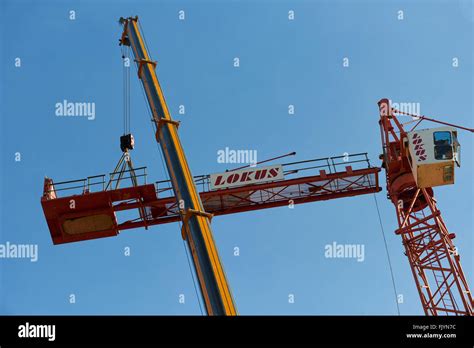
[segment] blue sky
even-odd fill
[[[220,172],[232,166],[216,162],[218,149],[256,149],[260,160],[296,150],[298,160],[367,151],[374,165],[379,165],[380,141],[377,101],[385,96],[397,102],[420,102],[422,114],[473,127],[473,10],[471,1],[144,1],[22,1],[0,0],[0,99],[1,130],[0,195],[0,242],[38,244],[40,258],[34,263],[26,259],[0,259],[0,314],[201,314],[177,223],[124,232],[118,237],[53,247],[40,203],[44,175],[60,181],[111,172],[121,154],[118,141],[122,131],[122,68],[118,40],[122,31],[117,22],[120,16],[139,15],[153,59],[158,60],[157,73],[173,117],[182,122],[179,132],[193,175]],[[240,314],[396,314],[396,304],[373,196],[364,196],[218,217],[212,221],[214,235]],[[473,279],[473,142],[470,133],[460,133],[463,167],[457,171],[457,185],[435,189],[436,198],[448,228],[458,236],[455,240],[469,284]],[[394,207],[385,197],[385,190],[377,195],[398,291],[404,297],[401,314],[423,314],[422,308],[399,236],[395,236],[396,218]],[[136,166],[147,165],[150,181],[167,179],[150,127],[146,104],[133,69],[131,88],[132,131],[137,142],[133,157]],[[96,119],[55,117],[55,104],[64,100],[96,103]],[[324,246],[333,242],[365,245],[365,261],[324,258]],[[178,10],[185,10],[186,21],[178,20]],[[186,115],[177,114],[181,103],[186,106]],[[295,10],[295,20],[288,21],[288,10]],[[240,68],[233,68],[233,58],[240,57]],[[295,115],[288,115],[288,104],[295,105]],[[342,67],[343,57],[349,57],[349,68]],[[287,303],[289,293],[295,295],[295,304]],[[68,19],[70,10],[77,12],[75,21]],[[234,246],[240,247],[240,257],[233,256]],[[397,20],[398,10],[404,10],[404,20]],[[186,304],[179,304],[179,294],[185,294]],[[124,247],[131,247],[131,256],[124,256]],[[21,152],[21,162],[15,162],[15,152]],[[16,57],[21,58],[21,67],[14,67]],[[452,67],[453,58],[458,57],[459,67]],[[72,293],[77,303],[68,302]]]

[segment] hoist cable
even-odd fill
[[[195,276],[196,272],[195,268],[191,263],[190,257],[191,251],[189,247],[187,247],[186,243],[183,239],[183,245],[184,251],[186,255],[188,266],[191,274],[193,286],[195,291],[196,297],[200,311],[201,315],[204,315],[202,302],[203,300],[202,296],[198,290],[196,278]],[[153,113],[147,99],[144,88],[142,84],[140,84],[142,93],[147,109],[152,125],[151,129],[153,133],[153,137],[155,137],[156,131],[156,125],[154,121]],[[161,150],[157,142],[155,142],[159,153],[165,177],[168,181],[169,188],[171,188],[171,180],[165,166],[165,161]],[[182,226],[182,221],[178,221],[181,232]]]
[[[397,292],[395,280],[392,265],[388,247],[386,238],[384,230],[381,216],[376,194],[374,193],[373,195],[375,203],[381,230],[381,235],[382,233],[386,253],[389,266],[390,270],[393,288],[395,296],[395,300],[397,308],[398,315],[400,315],[400,310],[398,300],[398,292]]]
[[[474,132],[474,129],[453,124],[447,122],[441,121],[422,115],[417,115],[410,113],[401,111],[394,108],[392,108],[392,112],[397,114],[406,116],[410,116],[416,119],[417,120],[425,120],[445,125],[464,130],[471,132]]]
[[[151,60],[150,51],[148,47],[148,46],[144,30],[143,29],[140,22],[138,22],[139,27],[140,31],[142,34],[143,39],[146,50],[149,56],[149,60]]]
[[[123,102],[122,100],[123,108],[123,133],[125,136],[126,132],[126,85],[125,87],[126,82],[126,78],[125,73],[126,75],[125,66],[125,49],[122,45],[122,94]]]
[[[131,115],[130,108],[131,110],[130,101],[131,97],[130,88],[130,65],[126,66],[130,61],[130,48],[126,45],[122,50],[123,77],[123,122],[124,134],[130,134],[131,129],[130,125],[131,121]]]
[[[201,302],[201,297],[197,288],[195,276],[195,272],[191,263],[190,257],[191,251],[189,247],[186,244],[185,240],[183,238],[183,246],[187,259],[188,266],[192,277],[192,280],[197,300],[201,314],[202,315],[204,315]],[[178,221],[181,230],[182,226],[182,225],[180,221]]]
[[[131,102],[130,83],[130,47],[127,47],[127,57],[129,65],[127,68],[127,94],[128,108],[127,113],[128,111],[128,133],[131,133]]]

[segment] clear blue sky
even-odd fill
[[[1,168],[0,243],[33,243],[39,246],[39,261],[0,259],[0,314],[201,314],[177,223],[124,232],[117,237],[53,247],[40,203],[44,175],[59,181],[111,172],[121,154],[118,143],[122,130],[122,68],[118,40],[122,31],[116,20],[121,16],[139,15],[153,59],[158,61],[157,73],[173,116],[183,122],[179,131],[193,175],[222,171],[231,166],[217,163],[218,149],[257,149],[260,160],[296,150],[298,160],[368,151],[373,164],[379,165],[380,142],[377,101],[384,96],[400,102],[420,102],[422,114],[473,127],[473,12],[472,1],[148,1],[22,1],[0,0],[0,62]],[[397,314],[389,268],[372,195],[261,211],[218,217],[212,223],[216,241],[240,314]],[[473,142],[470,133],[461,133],[463,167],[457,171],[457,185],[435,189],[440,209],[460,251],[464,270],[471,285],[474,278],[473,255]],[[400,237],[395,235],[396,217],[393,205],[385,198],[385,187],[378,197],[398,290],[404,297],[401,314],[423,314]],[[135,165],[147,165],[150,181],[166,179],[149,124],[147,109],[136,75],[132,69],[132,128],[137,144],[133,154]],[[55,117],[55,104],[64,100],[96,102],[96,119]],[[333,242],[365,245],[365,261],[324,258],[324,246]],[[186,21],[178,21],[178,10],[186,10]],[[288,104],[295,105],[296,115],[287,115]],[[288,10],[295,10],[295,21],[287,21]],[[240,57],[241,68],[233,68],[233,57]],[[178,115],[178,105],[186,105],[186,115]],[[344,56],[351,60],[348,68],[341,67]],[[76,10],[76,21],[69,20],[69,10]],[[404,10],[404,21],[397,20],[397,10]],[[288,293],[295,294],[295,304],[288,304]],[[179,293],[187,296],[185,305],[178,302]],[[459,58],[459,67],[452,68],[452,57]],[[76,294],[76,304],[69,304],[69,294]],[[240,247],[240,257],[233,256],[233,247]],[[124,257],[124,247],[131,247],[131,256]],[[15,57],[21,57],[21,68],[15,68]],[[21,162],[14,161],[16,151],[21,153]]]

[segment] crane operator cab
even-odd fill
[[[460,145],[457,140],[457,131],[451,127],[442,127],[432,129],[416,130],[407,133],[408,139],[404,139],[408,150],[408,159],[418,188],[424,188],[452,184],[454,184],[454,169],[455,165],[460,167]]]

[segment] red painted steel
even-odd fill
[[[170,189],[158,189],[158,195],[155,190],[155,185],[151,184],[113,190],[107,190],[91,193],[86,190],[81,194],[59,198],[50,178],[46,179],[42,205],[54,244],[58,244],[105,237],[115,236],[122,230],[180,221],[178,204]],[[379,168],[370,167],[361,169],[353,169],[349,165],[342,171],[327,173],[324,169],[315,175],[213,191],[204,189],[200,196],[206,212],[216,215],[222,215],[255,210],[354,196],[377,192],[381,190],[378,179]],[[143,217],[139,216],[118,223],[116,213],[124,211],[133,211],[143,207],[145,213]],[[65,222],[76,221],[75,235],[66,230]],[[96,219],[106,220],[103,224],[95,223]],[[83,232],[90,226],[95,227],[95,230]],[[199,178],[196,185],[203,184]],[[168,197],[157,197],[167,193]],[[72,199],[75,203],[71,209]]]
[[[460,263],[460,257],[452,241],[455,237],[455,233],[450,233],[446,226],[438,209],[432,188],[419,189],[416,184],[409,165],[407,148],[404,141],[406,133],[402,125],[394,114],[387,98],[379,101],[380,117],[380,126],[384,153],[382,154],[383,166],[386,170],[386,177],[388,197],[395,205],[399,227],[395,232],[401,236],[405,250],[419,294],[424,311],[426,315],[473,315],[473,309],[474,305],[471,293]]]
[[[116,217],[116,206],[128,202],[135,202],[135,209],[145,206],[151,202],[156,201],[155,185],[151,184],[139,186],[91,193],[85,192],[82,194],[59,198],[54,198],[55,194],[51,196],[50,192],[46,191],[42,197],[41,202],[45,216],[51,235],[54,244],[59,244],[106,237],[116,236],[121,229]],[[71,233],[71,231],[78,231],[86,229],[83,233]],[[146,220],[143,220],[143,227],[147,226]],[[75,225],[80,227],[69,229],[67,228]]]

